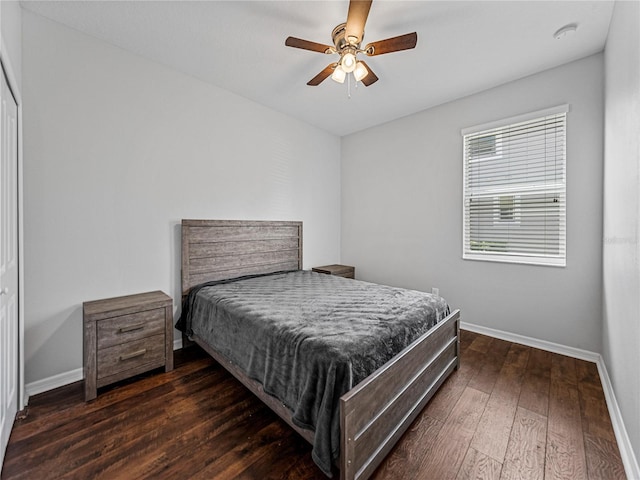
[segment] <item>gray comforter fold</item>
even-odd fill
[[[339,398],[416,339],[450,312],[443,298],[420,292],[379,285],[308,271],[295,271],[224,282],[196,289],[186,303],[178,326],[184,331],[194,333],[262,384],[266,392],[276,397],[291,410],[293,421],[299,426],[314,430],[313,459],[327,475],[331,477],[331,466],[340,454],[339,423]]]

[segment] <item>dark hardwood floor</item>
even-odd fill
[[[97,400],[84,403],[82,381],[31,398],[26,412],[15,423],[2,470],[1,479],[215,479],[326,479],[311,460],[310,446],[198,347],[176,352],[174,372],[149,374],[100,390]],[[625,479],[625,475],[595,364],[464,331],[461,344],[462,367],[449,378],[374,475],[374,479]]]

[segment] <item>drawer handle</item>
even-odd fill
[[[127,360],[133,358],[144,355],[147,351],[147,349],[142,349],[137,351],[122,355],[119,357],[121,362],[122,361]]]
[[[134,324],[123,327],[122,326],[119,330],[120,333],[124,333],[144,328],[145,324],[143,323],[137,323],[139,324]]]

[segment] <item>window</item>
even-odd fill
[[[468,259],[564,266],[566,262],[566,116],[568,105],[554,108],[463,130],[464,165],[463,238],[463,258]]]

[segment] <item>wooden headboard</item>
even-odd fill
[[[182,219],[182,295],[186,295],[193,286],[206,282],[247,275],[268,273],[284,270],[302,269],[302,222],[292,221],[200,220],[192,220]]]

